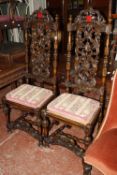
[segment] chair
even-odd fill
[[[53,99],[56,94],[56,82],[57,84],[56,75],[57,65],[58,33],[58,18],[56,15],[56,20],[55,22],[47,10],[39,9],[30,16],[28,20],[28,29],[27,42],[28,50],[27,55],[29,58],[29,73],[26,79],[28,83],[23,84],[10,92],[6,94],[5,98],[3,100],[4,111],[7,117],[7,126],[9,130],[20,129],[30,134],[39,141],[40,145],[42,142],[42,135],[41,137],[42,129],[42,125],[45,125],[40,116],[40,110],[47,105],[50,100]],[[18,109],[22,111],[22,116],[15,120],[16,121],[11,121],[10,112],[12,108]]]
[[[81,11],[75,20],[73,24],[71,15],[69,19],[68,30],[68,38],[66,68],[66,81],[61,84],[62,91],[66,91],[60,95],[49,103],[47,106],[47,110],[42,111],[42,118],[53,118],[59,121],[62,121],[67,124],[62,126],[54,132],[49,132],[50,127],[48,125],[48,133],[44,137],[46,144],[56,144],[61,145],[73,151],[77,155],[82,156],[84,152],[87,148],[91,142],[93,138],[93,132],[97,122],[99,127],[103,117],[103,108],[104,110],[106,76],[108,59],[109,36],[105,34],[105,21],[102,15],[97,11],[90,7],[88,9]],[[78,138],[63,131],[63,129],[73,125],[80,127],[84,131],[85,135],[83,138]],[[101,55],[100,56],[100,51],[105,54]],[[101,42],[104,47],[103,49],[101,46]],[[102,41],[106,41],[105,45],[103,45],[105,43]],[[100,58],[102,62],[100,64]],[[72,40],[75,39],[75,41]]]
[[[8,10],[9,10],[8,14],[5,15],[1,14],[0,17],[0,29],[3,35],[2,42],[1,40],[0,47],[0,64],[7,64],[11,65],[14,63],[12,62],[19,63],[24,63],[26,62],[25,57],[25,47],[24,43],[20,41],[20,42],[11,41],[9,40],[8,31],[10,32],[9,36],[13,36],[13,29],[16,28],[17,28],[19,33],[21,33],[20,30],[24,31],[24,24],[25,18],[22,16],[20,16],[16,15],[17,2],[18,3],[22,3],[18,1],[9,0],[7,1],[1,1],[0,3],[8,4]]]
[[[98,134],[94,140],[85,153],[83,161],[84,163],[84,175],[90,175],[91,173],[92,166],[95,167],[103,173],[103,174],[108,175],[116,175],[117,173],[117,165],[116,167],[117,161],[117,121],[116,114],[117,116],[116,110],[117,98],[117,90],[116,92],[117,86],[117,69],[114,76],[111,92],[111,95],[110,100],[108,105],[108,109],[106,115],[104,119],[101,127]]]

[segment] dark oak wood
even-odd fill
[[[9,65],[13,63],[14,59],[16,60],[14,61],[18,60],[18,62],[26,63],[25,62],[25,47],[24,43],[18,43],[9,41],[8,36],[8,29],[12,29],[11,30],[14,28],[21,29],[24,34],[25,22],[25,18],[20,16],[16,16],[16,14],[17,2],[15,1],[10,0],[8,1],[9,5],[8,15],[0,15],[0,30],[2,34],[2,39],[0,43],[0,63],[3,64],[4,64],[4,61],[6,61],[5,63],[9,64]],[[3,2],[6,3],[6,2],[7,1]],[[2,61],[3,59],[3,63]]]

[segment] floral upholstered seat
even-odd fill
[[[22,85],[15,89],[11,91],[6,95],[6,99],[9,101],[10,101],[21,104],[22,105],[27,106],[33,108],[39,108],[53,96],[53,92],[50,90],[43,88],[31,85],[25,84]]]
[[[61,119],[65,120],[67,119],[71,121],[71,122],[80,123],[85,125],[90,123],[93,119],[94,121],[94,117],[96,117],[100,110],[100,105],[99,101],[94,100],[89,98],[78,95],[76,95],[68,93],[63,93],[55,99],[47,106],[48,112],[48,113],[52,113],[52,114],[60,116]]]

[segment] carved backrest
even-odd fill
[[[68,35],[67,56],[67,62],[66,66],[67,74],[67,85],[70,87],[75,87],[77,86],[80,90],[82,92],[89,90],[88,91],[95,87],[96,85],[96,76],[99,69],[100,61],[99,63],[100,57],[100,51],[104,50],[104,47],[106,47],[108,43],[107,43],[101,47],[101,43],[105,44],[104,43],[102,39],[102,32],[104,35],[106,24],[105,26],[105,21],[102,15],[96,10],[90,7],[90,8],[81,11],[79,15],[75,18],[74,23],[72,23],[72,18],[70,15],[68,26]],[[102,69],[101,73],[103,77],[103,84],[104,86],[106,74],[107,58],[108,53],[104,51],[105,52],[101,58],[103,62],[102,63]],[[71,70],[71,61],[73,62],[72,72]],[[107,37],[104,37],[105,42],[107,39]],[[73,39],[75,40],[73,43]]]
[[[58,19],[57,15],[56,18],[55,22],[54,20],[47,10],[39,9],[32,14],[29,19],[29,27],[31,30],[31,32],[29,34],[29,40],[30,38],[29,44],[29,48],[30,64],[30,68],[32,76],[37,80],[35,81],[42,83],[47,81],[51,81],[49,79],[51,76],[54,83],[54,87],[55,86],[56,80],[57,58],[58,40]]]

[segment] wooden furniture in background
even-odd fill
[[[42,129],[45,124],[40,115],[41,110],[56,94],[56,84],[57,82],[56,77],[57,69],[58,47],[58,16],[54,21],[50,14],[45,10],[39,9],[30,16],[28,20],[28,27],[29,27],[27,39],[27,55],[29,58],[29,73],[27,76],[27,83],[20,86],[15,89],[7,94],[6,95],[3,101],[4,109],[7,119],[7,126],[9,130],[20,129],[30,134],[39,141],[40,144],[42,144]],[[22,111],[22,116],[18,118],[14,121],[11,121],[10,111],[13,107]],[[46,83],[50,83],[50,81],[52,86],[51,89],[44,88]],[[35,83],[39,85],[37,87]],[[26,84],[29,82],[30,84]]]
[[[16,16],[18,15],[14,14],[16,9],[16,1],[6,0],[8,1],[0,1],[0,3],[10,3],[9,14],[5,15],[0,14],[0,29],[2,37],[1,41],[0,42],[0,89],[15,83],[15,86],[17,83],[15,82],[19,81],[22,82],[22,80],[27,72],[27,63],[25,45],[25,36],[23,43],[18,43],[11,41],[7,38],[7,32],[10,28],[11,30],[14,28],[22,28],[23,30],[23,35],[25,35],[26,31],[26,25],[24,17]]]
[[[71,14],[73,17],[74,18],[79,14],[80,10],[86,9],[88,5],[89,0],[58,0],[60,1],[52,0],[46,0],[47,8],[52,15],[59,14],[60,18],[60,23],[62,34],[61,47],[60,51],[61,53],[60,62],[64,62],[66,52],[67,48],[67,24],[69,15]],[[98,0],[91,0],[92,6],[94,9],[98,9],[106,19],[106,20],[108,19],[108,15],[109,7],[110,0],[102,0],[101,2]],[[110,10],[112,10],[111,8]],[[111,2],[112,4],[112,1]]]

